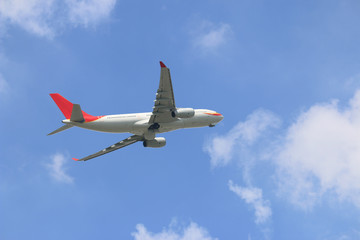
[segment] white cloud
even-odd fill
[[[69,8],[69,18],[72,23],[82,25],[86,27],[99,21],[107,17],[114,7],[116,3],[116,0],[66,0]]]
[[[49,170],[49,173],[50,175],[55,181],[63,183],[73,183],[74,179],[65,172],[65,165],[67,160],[63,154],[58,153],[52,156],[51,157],[51,163],[46,165]]]
[[[251,146],[259,137],[266,130],[271,127],[278,127],[280,124],[280,120],[272,113],[268,111],[262,110],[258,110],[250,114],[244,122],[240,122],[227,133],[223,136],[218,136],[211,139],[206,142],[204,147],[204,151],[210,155],[211,159],[211,163],[212,167],[223,166],[228,165],[233,158],[235,151],[245,147]]]
[[[215,50],[222,45],[226,44],[228,42],[232,35],[232,30],[230,25],[228,24],[222,23],[218,24],[214,24],[208,21],[202,21],[199,27],[192,31],[193,41],[193,43],[194,47],[199,48],[203,51],[206,52],[214,51]]]
[[[315,104],[302,114],[282,133],[269,137],[264,134],[266,129],[270,126],[277,126],[280,121],[272,114],[268,112],[256,112],[250,115],[245,122],[240,122],[224,136],[214,137],[205,144],[204,150],[210,154],[212,166],[226,166],[235,156],[242,159],[244,168],[242,174],[246,183],[251,186],[250,170],[259,158],[265,156],[274,164],[275,170],[268,175],[275,175],[275,180],[278,185],[278,195],[288,200],[293,204],[304,209],[310,209],[324,200],[335,200],[339,202],[346,201],[351,203],[360,208],[360,91],[357,91],[346,107],[340,107],[336,100],[321,104]],[[244,151],[248,155],[239,155]]]
[[[360,207],[360,91],[357,91],[354,97],[350,101],[348,106],[343,110],[339,107],[337,101],[333,101],[329,103],[313,105],[308,111],[301,114],[295,123],[291,125],[286,134],[284,142],[278,146],[279,150],[275,158],[278,171],[277,175],[281,192],[286,197],[293,203],[305,209],[309,209],[322,199],[324,195],[335,197],[340,201],[347,200]]]
[[[136,232],[133,232],[132,235],[134,238],[134,240],[215,240],[218,238],[212,238],[207,231],[207,230],[193,222],[191,222],[189,226],[186,227],[180,231],[179,231],[178,227],[175,231],[176,226],[172,224],[168,229],[164,229],[159,233],[153,233],[148,231],[143,224],[137,224],[136,228]]]
[[[93,25],[109,16],[110,13],[115,6],[116,0],[68,0],[64,1],[58,0],[2,0],[0,6],[0,20],[4,25],[4,22],[17,25],[29,32],[42,37],[53,38],[59,28],[67,25],[70,23],[76,25],[81,25],[86,27],[91,24]]]
[[[235,184],[230,180],[228,184],[230,190],[240,197],[242,199],[248,204],[249,204],[254,208],[255,212],[255,222],[258,224],[265,223],[270,218],[272,214],[272,210],[271,210],[269,201],[263,199],[262,192],[262,190],[258,188],[252,187],[242,187]]]
[[[55,4],[55,0],[2,0],[0,7],[0,19],[12,22],[11,23],[19,25],[26,30],[40,36],[47,36],[52,37],[54,33],[49,24],[49,20],[52,16],[54,11]]]

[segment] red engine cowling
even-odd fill
[[[166,139],[162,137],[157,137],[151,140],[147,140],[143,141],[143,146],[146,147],[157,148],[164,147],[166,144]]]

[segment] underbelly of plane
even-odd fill
[[[185,128],[184,127],[184,121],[182,119],[178,119],[178,120],[173,122],[167,123],[161,123],[159,124],[160,126],[158,130],[159,132],[160,133],[172,131],[179,129]]]
[[[118,133],[123,133],[130,132],[130,130],[133,124],[132,122],[128,122],[122,121],[124,122],[119,121],[109,122],[93,121],[95,122],[85,123],[81,125],[80,126],[80,127],[97,131],[105,132]]]
[[[148,124],[148,119],[144,119],[136,121],[122,120],[113,121],[103,120],[100,119],[95,121],[86,123],[79,123],[74,125],[84,128],[102,132],[119,133],[132,133],[138,135],[142,135],[148,131],[152,124]],[[178,119],[175,121],[167,123],[158,123],[158,127],[154,129],[156,133],[161,133],[173,131],[178,129],[187,128],[192,128],[208,126],[211,123],[208,123],[207,119],[203,118],[191,118],[187,119]]]

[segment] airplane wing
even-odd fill
[[[160,61],[161,70],[159,87],[156,94],[156,98],[152,114],[150,118],[149,123],[158,123],[171,122],[176,120],[171,116],[171,112],[176,109],[174,96],[169,67],[168,69],[164,63]]]
[[[86,161],[93,158],[106,154],[119,149],[130,145],[139,141],[143,141],[143,137],[138,135],[133,135],[129,137],[106,148],[98,152],[83,158],[79,159],[73,158],[73,160],[78,161]]]

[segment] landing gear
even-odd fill
[[[159,129],[160,125],[157,123],[152,124],[148,129],[151,130],[155,130]]]
[[[144,133],[144,138],[147,140],[151,140],[155,138],[155,132],[159,132],[157,130],[159,129],[160,125],[157,123],[153,123],[148,129],[148,131]]]

